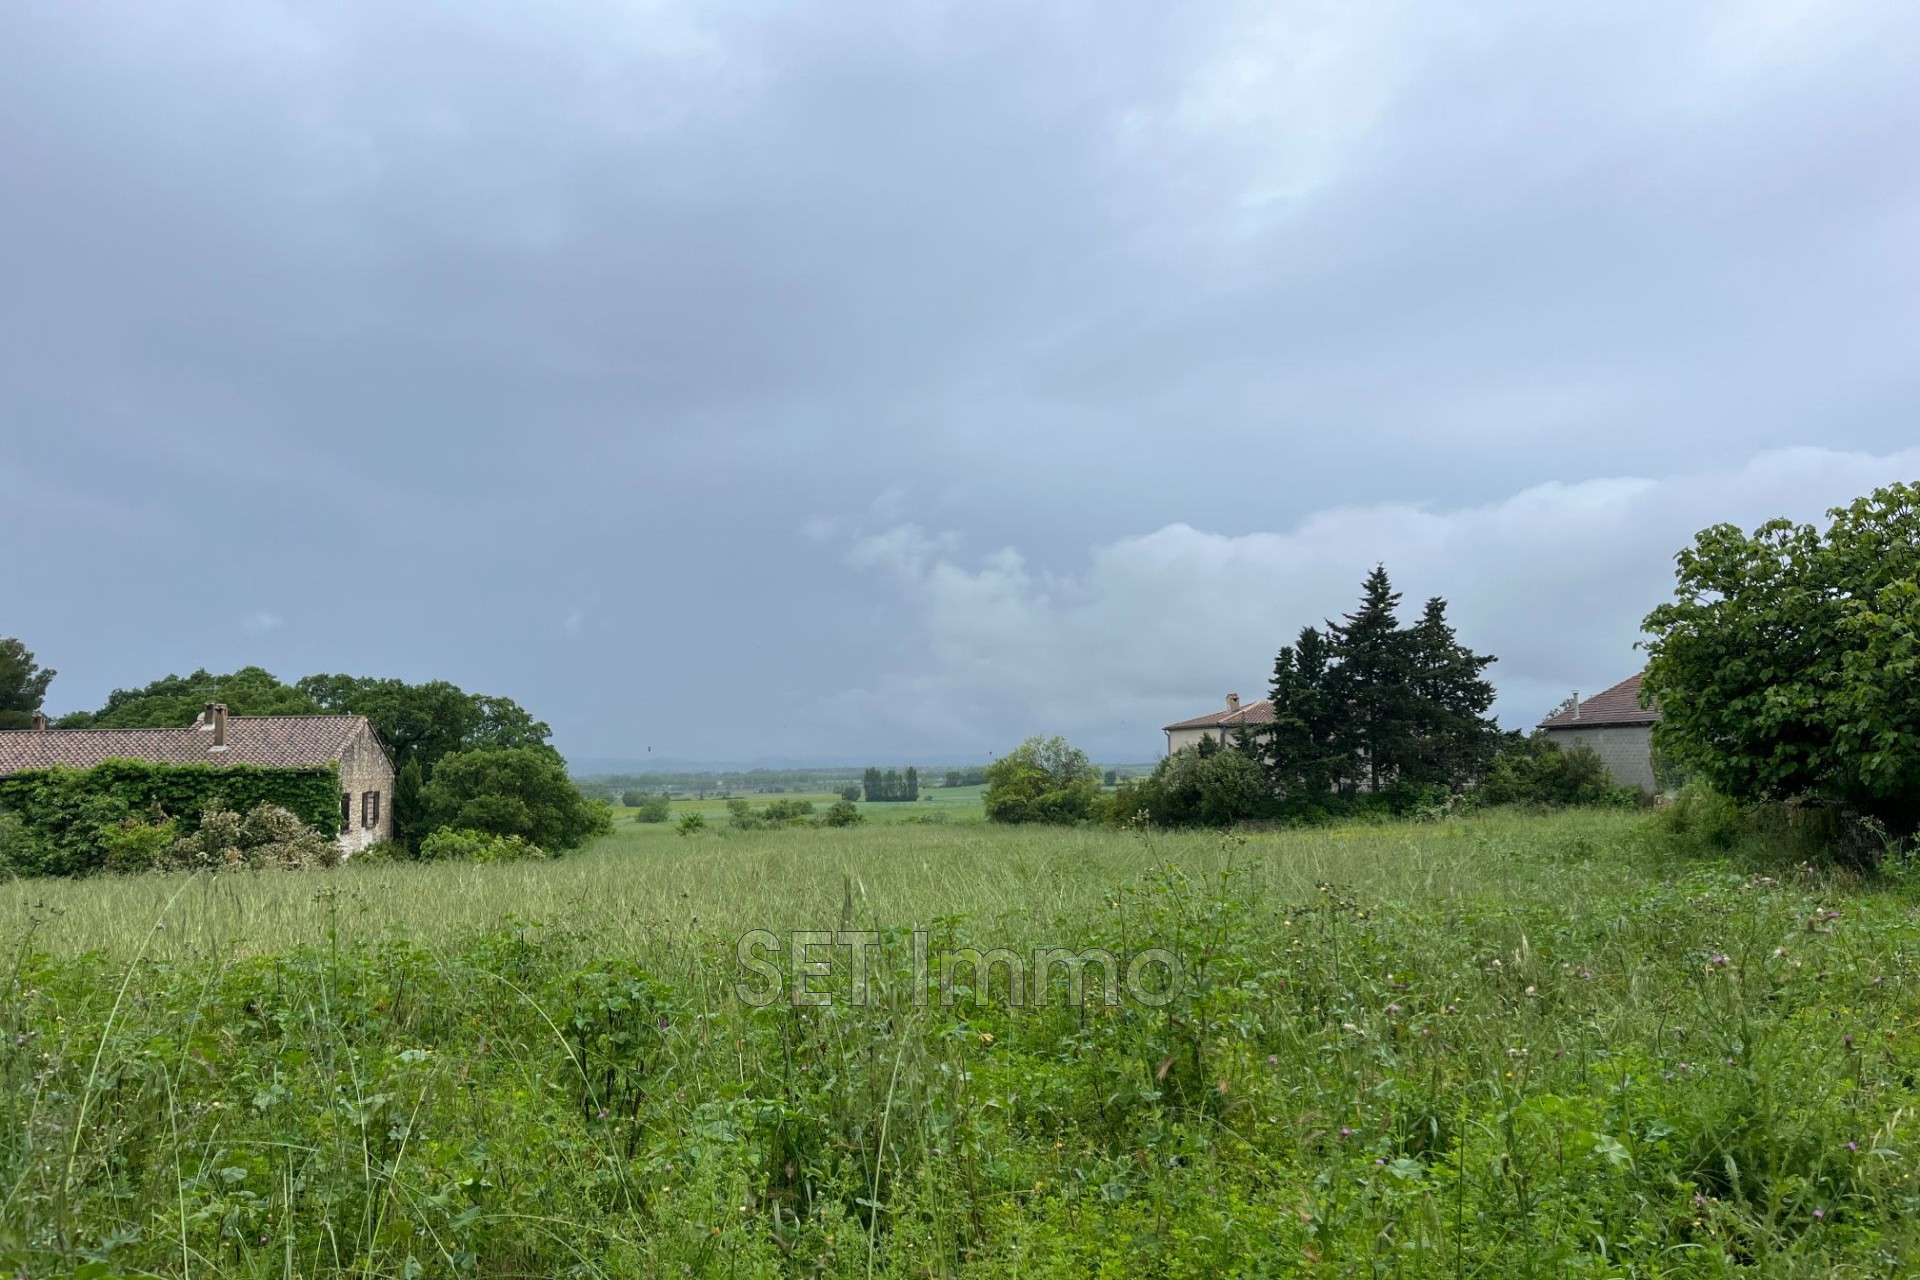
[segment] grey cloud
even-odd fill
[[[1050,714],[1070,661],[1021,677],[1018,653],[974,638],[1094,587],[1085,553],[1178,524],[1232,538],[1307,527],[1339,507],[1468,511],[1559,481],[1732,473],[1733,461],[1803,444],[1891,457],[1914,439],[1920,175],[1914,156],[1920,11],[1893,2],[1636,4],[1575,10],[1515,4],[909,4],[465,6],[27,3],[0,12],[0,173],[0,482],[3,621],[62,670],[55,703],[79,706],[166,669],[238,663],[452,678],[525,699],[581,754],[618,755],[633,741],[709,758],[737,745],[707,709],[752,691],[772,750],[827,754],[1004,739]],[[868,706],[953,661],[1002,669],[925,724]],[[975,612],[938,629],[900,586],[1015,546],[996,578],[952,584]],[[1097,696],[1142,712],[1186,690],[1142,645]],[[303,592],[272,640],[230,627],[272,582]],[[1659,567],[1608,599],[1629,627]],[[138,647],[112,622],[136,612],[147,624]],[[165,572],[125,572],[129,545]],[[1599,572],[1568,549],[1563,577]]]

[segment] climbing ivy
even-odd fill
[[[168,764],[125,759],[108,761],[88,769],[48,768],[0,776],[0,810],[13,816],[0,858],[16,874],[85,875],[106,865],[110,844],[101,832],[131,822],[171,820],[182,835],[197,829],[202,811],[213,803],[242,814],[263,803],[284,807],[309,826],[330,836],[341,829],[339,780],[336,768],[290,769],[248,765]]]

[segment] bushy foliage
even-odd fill
[[[1628,805],[1638,802],[1638,790],[1616,784],[1597,752],[1583,745],[1565,749],[1545,733],[1537,733],[1506,746],[1496,757],[1478,797],[1483,803],[1549,806]]]
[[[1162,759],[1148,778],[1122,781],[1102,805],[1107,821],[1119,825],[1142,821],[1161,827],[1225,827],[1241,821],[1271,816],[1275,803],[1264,771],[1257,760],[1238,750],[1189,746]]]
[[[812,825],[815,807],[812,801],[801,799],[781,799],[772,801],[757,810],[745,798],[734,798],[727,802],[730,826],[737,830],[758,830],[774,828]]]
[[[244,716],[313,714],[321,709],[306,693],[283,682],[261,667],[249,666],[224,675],[201,669],[186,676],[170,675],[137,689],[116,689],[98,711],[73,713],[59,718],[60,727],[126,728],[131,727],[179,727],[191,724],[209,701],[225,703],[231,714]]]
[[[41,708],[48,686],[57,673],[53,670],[40,668],[33,653],[17,638],[0,637],[0,730],[29,727],[33,714]]]
[[[845,828],[859,825],[865,821],[865,816],[853,801],[843,797],[828,808],[820,817],[820,825],[832,828]]]
[[[646,796],[635,808],[635,822],[654,824],[668,822],[672,805],[666,796]]]
[[[462,861],[483,863],[540,860],[550,856],[546,850],[518,835],[499,835],[489,832],[441,827],[430,833],[420,844],[418,859],[423,862]]]
[[[1662,755],[1726,797],[1747,804],[1804,799],[1868,817],[1903,835],[1920,829],[1920,546],[1920,484],[1894,484],[1829,513],[1828,529],[1774,519],[1748,534],[1726,523],[1706,529],[1679,555],[1675,599],[1651,611],[1643,625],[1652,636],[1643,690],[1661,709],[1655,738]]]
[[[983,803],[988,820],[1009,823],[1074,823],[1093,817],[1100,798],[1100,774],[1084,752],[1070,746],[1062,737],[1032,738],[988,766]]]
[[[342,854],[337,839],[314,830],[285,808],[263,802],[243,815],[216,805],[203,810],[196,829],[165,849],[159,865],[166,869],[209,870],[277,868],[295,870],[337,865]]]
[[[433,826],[519,836],[546,849],[563,850],[577,847],[592,836],[611,830],[611,812],[604,802],[587,799],[572,782],[557,754],[543,747],[524,746],[456,752],[438,761],[422,794],[424,812]]]
[[[0,806],[16,815],[21,829],[5,854],[4,870],[16,875],[86,875],[135,857],[126,843],[150,838],[127,834],[137,825],[153,826],[172,820],[183,834],[191,834],[206,811],[249,812],[263,805],[289,810],[303,825],[332,835],[339,831],[339,782],[334,769],[294,770],[243,765],[165,764],[134,760],[112,760],[86,770],[55,769],[24,771],[0,777]]]
[[[707,825],[704,814],[697,810],[691,810],[682,814],[675,825],[677,834],[683,837],[687,837],[705,830]]]

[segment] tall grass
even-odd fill
[[[0,912],[9,970],[0,1022],[0,1265],[34,1276],[92,1263],[97,1274],[617,1276],[1908,1275],[1920,1244],[1910,1133],[1918,1102],[1915,894],[1898,878],[1842,885],[1740,848],[1710,859],[1675,854],[1634,815],[1585,814],[1286,833],[1237,840],[947,826],[699,837],[628,827],[579,857],[545,865],[415,866],[6,886]],[[1185,983],[1170,1005],[1015,1005],[1002,975],[964,990],[960,1003],[921,1002],[907,931],[918,926],[944,944],[1163,947],[1182,959]],[[842,962],[832,1005],[752,1007],[736,995],[738,934],[850,926],[881,934],[868,1003],[852,1004]]]

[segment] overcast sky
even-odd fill
[[[1496,655],[1502,722],[1527,725],[1573,687],[1594,691],[1635,671],[1638,620],[1670,591],[1672,553],[1708,523],[1806,516],[1920,468],[1920,5],[1819,0],[1623,3],[871,4],[581,3],[12,2],[0,20],[0,624],[58,669],[50,709],[96,707],[110,689],[201,666],[441,678],[522,701],[574,756],[984,758],[1033,733],[1063,732],[1107,761],[1152,759],[1166,721],[1263,694],[1274,651],[1304,624],[1347,609],[1367,568],[1383,559],[1409,598],[1446,594],[1464,641]]]

